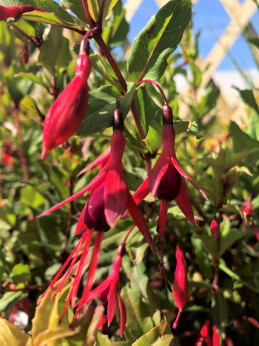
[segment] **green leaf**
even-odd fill
[[[15,305],[21,300],[27,296],[27,295],[20,291],[9,291],[11,292],[7,292],[1,297],[0,302],[0,312],[5,311],[7,316],[9,315],[14,305]],[[5,310],[8,309],[8,311]]]
[[[49,71],[50,73],[54,75],[57,68],[66,68],[71,58],[69,47],[69,41],[62,35],[63,29],[58,28],[53,26],[50,31],[46,41],[42,44],[39,57],[39,62],[43,64]]]
[[[88,5],[90,14],[92,18],[93,18],[95,22],[98,22],[99,18],[100,10],[103,0],[87,0]],[[106,17],[111,11],[118,1],[119,0],[106,0],[104,9],[102,19],[106,18]]]
[[[235,152],[238,152],[244,150],[244,148],[248,149],[255,148],[259,148],[259,142],[255,140],[250,138],[245,132],[243,132],[235,122],[231,122],[230,125],[229,130],[230,134],[233,139],[234,144],[234,148]],[[258,158],[258,155],[254,154],[253,157]]]
[[[18,263],[20,264],[15,265],[12,270],[12,273],[11,273],[14,284],[19,285],[17,284],[23,283],[25,284],[29,282],[30,278],[31,278],[30,267],[26,264]]]
[[[228,268],[223,259],[220,259],[219,262],[219,269],[223,271],[223,272],[229,276],[235,281],[242,283],[242,284],[258,294],[259,293],[259,289],[251,285],[246,281],[248,280],[242,280],[241,277],[230,269]]]
[[[4,346],[25,346],[26,342],[30,339],[30,337],[17,327],[13,325],[9,322],[6,320],[2,318],[0,318],[0,344]]]
[[[25,20],[30,21],[59,26],[64,28],[78,30],[78,31],[82,31],[82,30],[81,26],[58,18],[54,13],[51,13],[36,11],[32,12],[29,12],[22,15],[22,18]]]
[[[154,123],[149,126],[148,133],[144,141],[147,147],[151,152],[155,152],[162,144],[162,127],[157,125]]]
[[[255,98],[252,90],[250,89],[244,89],[242,90],[236,87],[235,88],[239,93],[242,99],[247,105],[253,109],[259,114],[259,108]]]
[[[70,328],[66,327],[68,328],[58,328],[46,330],[37,335],[37,336],[33,341],[33,345],[38,346],[43,346],[47,344],[48,344],[49,346],[52,341],[56,341],[76,334],[79,332],[80,328]]]
[[[218,253],[217,258],[221,257],[224,252],[229,248],[238,240],[242,238],[245,234],[243,231],[234,230],[230,228],[230,222],[228,218],[224,217],[223,221],[220,225],[220,236],[218,240],[219,249]]]
[[[46,199],[33,187],[29,185],[25,186],[27,187],[22,188],[21,192],[21,196],[20,201],[30,207],[35,209],[46,202]]]
[[[83,5],[81,0],[62,0],[62,4],[68,9],[69,9],[81,20],[85,23],[88,23],[88,21],[86,17]]]
[[[77,132],[80,135],[88,135],[105,129],[108,127],[112,126],[112,119],[116,106],[116,99],[117,98],[113,97],[112,103],[108,102],[102,98],[100,99],[101,88],[94,92],[93,91],[89,97],[89,103],[96,105],[99,109],[93,111],[90,105],[91,110],[87,110],[86,118],[81,123]],[[126,95],[120,98],[120,109],[124,118],[128,114],[130,107],[136,91],[136,85],[132,83],[131,85],[128,85],[128,91]],[[110,100],[112,98],[108,95],[107,95]],[[118,90],[117,92],[119,97]]]
[[[154,324],[151,317],[150,318],[149,304],[141,298],[141,296],[127,285],[121,291],[122,298],[125,304],[127,313],[127,321],[124,333],[126,337],[131,343],[153,328]]]
[[[31,5],[35,7],[43,10],[47,12],[52,12],[60,19],[73,23],[75,19],[72,15],[71,15],[66,11],[59,5],[54,1],[52,0],[47,0],[41,1],[43,0],[0,0],[0,5],[7,6],[12,6]]]
[[[104,59],[97,54],[91,54],[90,57],[91,63],[94,69],[107,81],[112,85],[116,87],[117,87],[118,90],[122,90],[120,83],[111,75],[107,67]]]
[[[215,292],[215,293],[212,299],[212,309],[213,325],[215,325],[220,332],[221,336],[224,337],[225,335],[225,327],[227,326],[228,320],[227,304],[221,292]]]
[[[48,86],[39,75],[35,75],[34,73],[30,72],[20,72],[15,75],[16,78],[22,78],[27,79],[46,88],[48,88]],[[25,97],[28,96],[27,94]]]
[[[31,337],[22,330],[6,320],[2,318],[0,318],[0,325],[1,335],[5,334],[5,338],[6,336],[7,338],[8,345],[12,345],[10,341],[12,340],[8,338],[8,336],[9,332],[10,331],[12,335],[16,340],[16,344],[13,345],[22,345],[24,346],[30,338]],[[8,328],[9,331],[7,332],[3,333],[4,330],[8,330],[6,329]],[[1,337],[0,335],[0,339],[1,341]]]
[[[167,339],[163,339],[163,343],[161,345],[161,338],[164,334],[167,328],[168,329],[170,330],[167,324],[166,317],[164,320],[160,322],[157,326],[153,328],[148,332],[141,337],[135,342],[131,345],[136,346],[156,345],[160,345],[169,346],[173,338],[173,335],[167,335]]]
[[[191,4],[189,0],[174,0],[169,2],[159,10],[155,16],[153,16],[147,25],[134,40],[130,55],[128,61],[128,73],[131,81],[137,82],[138,80],[147,78],[157,80],[162,76],[167,66],[167,59],[170,55],[177,47],[190,20],[191,16]]]
[[[39,118],[44,119],[44,117],[40,110],[39,109],[34,99],[28,95],[24,96],[22,100],[21,100],[19,105],[20,105],[21,110],[23,110],[27,112],[29,110],[35,114],[36,113],[41,117]]]
[[[129,29],[129,25],[126,20],[125,17],[126,11],[122,6],[122,2],[118,1],[107,21],[105,22],[105,26],[103,30],[102,35],[104,41],[107,45],[107,46],[111,48],[115,48],[117,46],[122,45],[125,41],[126,40]]]
[[[96,342],[97,346],[107,346],[111,345],[111,343],[109,339],[108,335],[106,335],[102,334],[99,330],[97,331]]]

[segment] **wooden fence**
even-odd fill
[[[237,39],[240,35],[244,35],[246,37],[258,37],[258,35],[250,22],[251,18],[258,9],[254,1],[252,0],[245,0],[241,5],[238,0],[207,0],[208,2],[219,1],[223,6],[230,19],[229,23],[223,33],[209,53],[205,60],[199,57],[197,63],[202,72],[202,79],[198,94],[198,100],[202,92],[202,91],[211,80],[213,80],[213,76],[217,68]],[[218,104],[220,108],[220,112],[224,114],[224,118],[227,114],[228,119],[235,118],[235,119],[239,118],[243,108],[242,102],[235,110],[228,102],[221,93]],[[127,0],[125,5],[126,11],[126,19],[130,22],[135,13],[143,1],[155,1],[160,8],[168,2],[168,0]],[[188,117],[189,110],[187,106],[182,103],[180,109],[180,117],[183,119]],[[251,46],[252,52],[259,65],[259,50],[255,46]],[[129,47],[129,42],[125,42],[124,46],[125,52]],[[192,3],[195,9],[195,4],[200,0],[192,0]],[[188,96],[188,91],[186,91],[184,96]]]

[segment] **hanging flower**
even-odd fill
[[[48,112],[44,122],[43,133],[43,145],[42,158],[44,158],[50,151],[66,141],[73,135],[79,126],[86,112],[88,101],[89,88],[88,87],[88,80],[91,70],[91,65],[89,57],[87,53],[88,41],[86,36],[81,43],[79,57],[77,58],[74,77],[56,100]]]
[[[43,216],[52,212],[86,193],[88,191],[92,191],[92,194],[88,202],[84,208],[80,216],[76,232],[77,235],[86,229],[85,220],[91,221],[92,216],[92,211],[93,205],[98,206],[99,204],[98,210],[103,210],[105,218],[105,224],[113,229],[119,219],[124,213],[126,208],[127,208],[135,223],[153,251],[154,251],[151,239],[145,222],[124,181],[122,160],[125,144],[125,137],[123,131],[123,120],[122,116],[116,108],[114,115],[115,119],[113,127],[114,131],[111,140],[111,146],[109,160],[96,177],[86,186],[72,196],[54,206],[42,214],[40,215]],[[103,205],[103,209],[99,206]]]
[[[15,6],[11,6],[7,7],[0,5],[0,21],[10,18],[17,18],[22,15],[22,14],[27,12],[31,12],[35,10],[35,7],[34,7],[30,5]]]
[[[160,211],[158,223],[158,242],[162,239],[164,233],[166,222],[168,206],[170,201],[174,200],[188,220],[195,226],[195,223],[192,209],[186,190],[184,178],[188,181],[201,193],[203,197],[207,199],[207,196],[183,170],[177,160],[174,147],[175,141],[175,135],[173,127],[172,110],[167,104],[163,108],[163,130],[162,134],[163,142],[163,151],[149,175],[143,182],[136,192],[133,197],[137,205],[151,192],[153,196],[158,198],[161,200],[160,207]]]
[[[177,328],[178,321],[181,313],[188,299],[189,291],[189,287],[188,283],[187,274],[184,262],[184,254],[182,249],[180,245],[178,244],[177,243],[176,252],[176,258],[177,262],[176,266],[174,282],[173,289],[173,293],[174,299],[179,310],[175,321],[173,324],[173,329]]]
[[[209,331],[210,321],[207,319],[204,324],[200,332],[200,335],[198,339],[195,344],[197,346],[201,346],[205,344],[207,346],[213,346]]]

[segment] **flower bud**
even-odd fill
[[[187,274],[184,262],[184,255],[181,247],[178,243],[177,245],[176,252],[176,257],[177,263],[175,272],[175,276],[173,288],[173,296],[179,310],[177,317],[174,323],[173,324],[173,328],[176,328],[177,326],[180,315],[188,299],[189,291],[189,287],[188,283]]]
[[[85,52],[81,52],[76,62],[75,72],[75,76],[58,97],[50,109],[45,119],[43,130],[43,144],[42,159],[54,148],[68,140],[75,132],[79,126],[86,112],[88,101],[88,96],[89,90],[87,81],[91,70],[91,66],[89,57]]]
[[[217,242],[217,240],[220,234],[219,229],[219,225],[217,220],[215,219],[213,219],[210,225],[210,230],[213,237]]]
[[[35,9],[33,6],[29,5],[15,6],[11,6],[7,7],[0,5],[0,21],[4,20],[8,18],[16,18],[22,15],[23,13],[28,12],[34,11]]]
[[[25,67],[28,63],[29,57],[29,51],[28,46],[26,43],[23,47],[23,63]]]

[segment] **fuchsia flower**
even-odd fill
[[[82,296],[78,303],[73,322],[88,300],[92,286],[99,255],[104,232],[108,231],[110,227],[114,227],[119,219],[123,214],[127,207],[134,221],[153,251],[154,249],[145,222],[126,185],[123,176],[123,171],[122,158],[125,145],[125,137],[123,133],[123,118],[118,109],[116,109],[114,115],[113,134],[111,140],[111,146],[109,160],[96,177],[84,188],[72,196],[43,213],[41,216],[47,215],[67,203],[72,201],[91,189],[91,195],[80,216],[75,234],[85,231],[81,239],[74,250],[53,280],[48,290],[53,286],[65,269],[69,266],[57,289],[54,294],[55,295],[60,291],[72,269],[77,265],[77,272],[63,312],[61,318],[62,319],[72,299],[76,297],[84,266],[87,260],[88,252],[94,229],[97,232],[91,259],[89,266],[86,285]],[[112,313],[108,313],[108,323],[110,323]],[[81,250],[83,249],[80,260],[77,262]],[[121,304],[121,311],[123,311],[122,302]],[[118,268],[118,263],[115,268]],[[111,296],[115,291],[113,290]]]
[[[22,56],[24,66],[26,66],[28,64],[29,56],[29,52],[28,45],[26,44],[24,44],[23,49],[23,58]]]
[[[103,303],[107,305],[107,318],[104,314],[100,324],[101,329],[102,329],[104,322],[105,324],[108,316],[108,326],[109,326],[115,315],[117,307],[119,300],[119,304],[121,319],[120,327],[121,337],[122,337],[126,322],[126,310],[123,302],[120,295],[119,282],[119,272],[121,267],[122,259],[122,255],[125,243],[131,231],[135,227],[133,226],[129,231],[125,237],[123,241],[118,248],[117,252],[110,275],[96,288],[92,291],[91,291],[86,300],[83,304],[90,302],[94,297],[98,296]]]
[[[186,190],[183,178],[190,182],[202,195],[203,197],[207,199],[206,195],[182,169],[177,160],[174,148],[175,140],[175,135],[173,126],[172,110],[167,104],[163,108],[163,130],[162,134],[163,142],[163,150],[155,165],[148,176],[137,190],[133,197],[136,203],[139,204],[150,191],[153,196],[158,198],[161,200],[160,207],[160,213],[158,223],[158,240],[162,239],[166,223],[167,213],[169,201],[174,200],[188,220],[195,226],[195,223],[192,209]]]
[[[33,6],[29,5],[15,6],[11,6],[7,7],[0,5],[0,21],[10,18],[16,18],[20,16],[24,13],[27,12],[31,12],[35,10],[36,10]]]
[[[178,313],[177,317],[174,323],[173,324],[173,329],[177,328],[178,321],[181,313],[188,299],[189,291],[189,287],[188,283],[187,274],[184,262],[184,254],[182,249],[180,245],[178,244],[177,243],[176,252],[176,257],[177,263],[176,267],[175,274],[173,289],[173,293],[174,299],[179,310]]]
[[[220,234],[218,221],[214,218],[211,222],[210,226],[210,230],[213,237],[217,242],[217,240]]]
[[[88,84],[88,80],[91,70],[91,63],[88,54],[86,53],[88,44],[86,36],[82,41],[79,55],[76,62],[75,73],[74,77],[56,100],[50,109],[45,119],[43,130],[43,145],[42,158],[44,158],[50,151],[70,138],[75,132],[79,126],[86,112],[88,101],[88,95],[89,91]]]
[[[219,346],[220,344],[220,339],[216,326],[213,326],[213,331],[212,342],[213,346]]]

